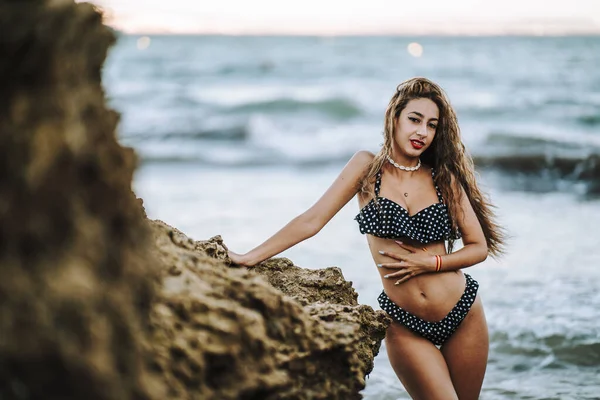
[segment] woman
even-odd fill
[[[386,334],[386,346],[392,367],[411,396],[416,399],[478,399],[487,363],[488,347],[488,332],[482,304],[477,292],[478,283],[460,270],[484,261],[489,253],[499,255],[504,239],[501,229],[494,223],[490,205],[477,187],[473,164],[462,143],[455,113],[442,89],[434,83],[424,78],[413,78],[399,85],[386,110],[383,148],[377,155],[362,150],[354,155],[328,190],[309,210],[297,217],[264,243],[246,254],[229,253],[232,261],[245,266],[252,266],[314,235],[357,193],[361,212],[356,217],[361,233],[367,234],[367,239],[374,261],[381,276],[384,290],[379,297],[379,305],[394,319]],[[454,241],[462,236],[463,245],[460,250],[452,253]]]

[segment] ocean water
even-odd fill
[[[361,149],[376,151],[382,141],[383,112],[398,82],[413,76],[425,76],[442,84],[456,108],[465,144],[478,162],[481,184],[496,205],[499,221],[511,234],[506,256],[497,260],[491,258],[467,271],[479,281],[491,336],[490,356],[481,399],[600,399],[600,198],[600,37],[547,38],[543,37],[456,38],[360,37],[329,38],[309,37],[249,37],[155,36],[146,49],[136,36],[123,36],[112,50],[104,72],[107,93],[113,107],[122,112],[119,140],[136,149],[141,160],[133,188],[143,198],[149,217],[161,219],[199,240],[220,234],[231,249],[240,252],[249,250],[313,204],[325,191],[354,152]],[[359,293],[359,301],[376,307],[381,285],[366,244],[353,219],[359,208],[355,199],[346,205],[319,234],[281,254],[310,269],[338,265]],[[383,346],[363,393],[366,400],[409,398],[391,369]],[[423,46],[423,56],[413,57],[406,50],[411,41]]]

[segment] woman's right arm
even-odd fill
[[[318,201],[306,211],[291,221],[266,241],[246,254],[240,255],[230,251],[229,256],[233,262],[241,265],[250,266],[256,265],[262,261],[280,253],[300,242],[317,234],[333,217],[341,208],[351,200],[358,191],[360,182],[368,166],[375,156],[367,151],[358,151],[350,160],[333,183]]]

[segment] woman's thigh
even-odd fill
[[[434,400],[441,399],[445,400],[458,399],[457,395],[454,389],[446,362],[439,349],[428,340],[414,333],[407,328],[393,321],[388,329],[385,340],[389,360],[396,374],[410,395],[413,399]]]
[[[448,367],[453,384],[459,399],[464,400],[478,399],[481,389],[487,364],[489,341],[487,325],[481,300],[478,295],[471,309],[454,334],[442,346],[441,351]]]

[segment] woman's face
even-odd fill
[[[436,104],[431,100],[427,98],[420,98],[409,101],[406,106],[401,112],[396,123],[396,129],[394,135],[394,139],[396,143],[396,147],[400,152],[401,155],[408,157],[419,157],[431,144],[435,136],[439,118],[439,110]]]

